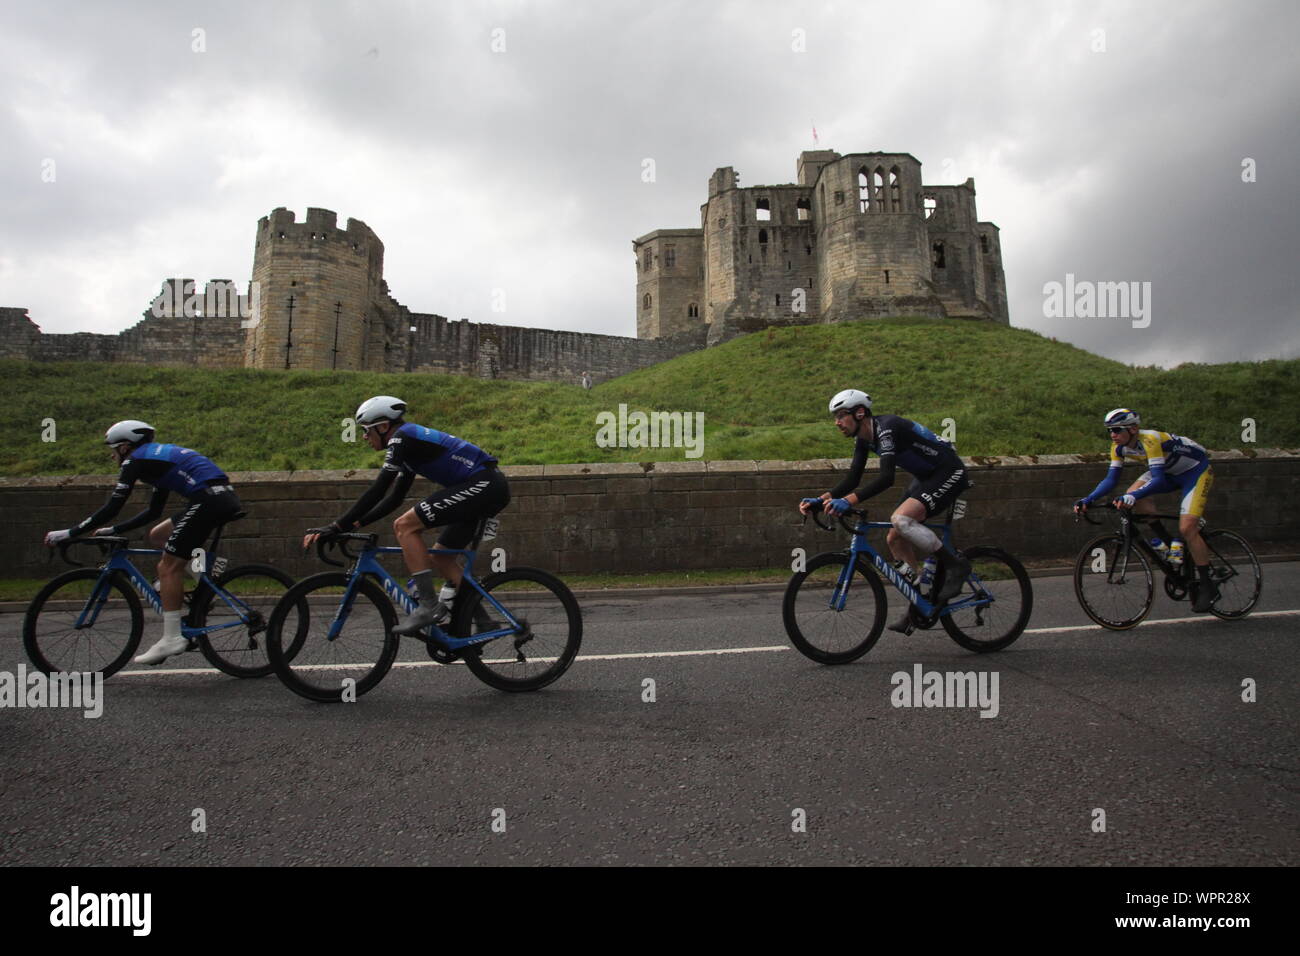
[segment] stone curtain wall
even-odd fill
[[[410,323],[417,331],[410,333],[408,371],[450,373],[477,377],[578,383],[584,371],[590,371],[595,384],[705,347],[705,329],[666,338],[645,340],[595,334],[453,321],[435,315],[411,314]]]
[[[116,334],[81,333],[53,334],[42,333],[26,314],[26,309],[1,309],[0,317],[0,357],[44,361],[91,361],[173,366],[192,366],[222,368],[242,367],[244,331],[239,317],[210,317],[181,318],[148,316],[130,328]]]
[[[800,496],[820,494],[840,478],[849,461],[800,462],[659,462],[648,472],[636,463],[507,467],[514,501],[503,514],[501,536],[488,547],[504,547],[510,564],[537,565],[563,574],[741,567],[789,567],[792,547],[804,547],[810,555],[847,546],[847,534],[831,535],[802,524],[794,509]],[[1105,529],[1075,523],[1068,511],[1073,500],[1091,489],[1105,472],[1105,461],[1082,462],[1077,456],[1043,456],[1036,461],[1022,458],[967,460],[976,486],[967,493],[968,513],[956,526],[957,545],[996,544],[1025,559],[1071,560],[1085,541]],[[222,549],[234,562],[271,561],[297,576],[327,569],[312,556],[304,559],[299,547],[303,530],[336,517],[364,490],[376,472],[237,473],[231,476],[250,516],[232,525]],[[1253,459],[1236,452],[1214,452],[1215,481],[1208,506],[1211,525],[1241,531],[1259,551],[1295,551],[1300,545],[1300,450],[1258,451]],[[0,559],[0,576],[48,578],[67,566],[49,563],[40,539],[46,530],[67,527],[102,505],[113,484],[110,476],[66,478],[0,479],[0,511],[10,544]],[[872,518],[887,519],[903,486],[880,497]],[[122,514],[132,515],[146,504],[146,491],[138,488]],[[394,545],[390,518],[367,529],[381,532],[381,544]],[[1172,509],[1175,499],[1163,495],[1157,506]],[[402,567],[396,555],[389,566],[397,574]]]

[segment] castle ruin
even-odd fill
[[[840,154],[822,149],[799,155],[796,184],[742,188],[732,167],[720,168],[712,175],[699,229],[659,229],[635,240],[637,338],[447,320],[441,315],[413,312],[393,298],[383,277],[383,243],[365,223],[353,218],[340,230],[335,212],[310,207],[303,222],[282,207],[258,220],[250,292],[241,296],[229,280],[210,280],[201,292],[193,279],[168,279],[138,324],[118,334],[45,334],[21,308],[0,308],[0,357],[248,368],[436,372],[488,378],[578,382],[587,371],[597,383],[768,326],[837,322],[876,316],[916,315],[1008,321],[998,228],[976,218],[973,179],[959,186],[922,186],[919,161],[905,153]]]

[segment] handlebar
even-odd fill
[[[847,511],[836,515],[842,528],[851,534],[856,533],[856,526],[848,523],[847,516],[851,515],[858,518],[860,522],[866,522],[868,518],[866,509],[855,509],[851,508]],[[823,505],[823,499],[810,499],[810,513],[815,523],[820,529],[833,532],[835,529],[833,524],[823,523],[820,516],[824,514]],[[808,515],[804,515],[804,521],[806,522]]]
[[[342,561],[337,561],[327,556],[326,551],[336,548],[350,561],[355,561],[358,555],[349,548],[349,541],[364,541],[367,548],[374,547],[378,539],[378,534],[368,533],[349,532],[336,534],[328,537],[319,537],[316,543],[316,548],[318,556],[323,563],[339,567],[347,567],[346,563]]]
[[[74,561],[68,556],[67,551],[70,547],[80,545],[91,545],[100,548],[101,552],[117,550],[127,545],[128,539],[123,536],[89,536],[65,540],[56,545],[60,556],[64,562],[75,567],[86,567],[83,563]],[[53,561],[53,551],[49,559]]]

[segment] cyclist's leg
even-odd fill
[[[1209,560],[1209,550],[1199,531],[1200,520],[1204,515],[1208,494],[1213,484],[1213,474],[1207,463],[1202,468],[1192,472],[1187,481],[1182,484],[1184,494],[1181,501],[1179,525],[1181,534],[1198,568],[1206,566]]]
[[[964,467],[959,467],[950,472],[937,471],[922,482],[915,500],[927,518],[943,512],[964,491],[971,486]],[[935,543],[933,551],[943,571],[943,578],[940,589],[935,596],[936,603],[946,602],[960,591],[971,570],[970,563],[963,558],[949,553],[942,545],[937,536],[929,532]],[[917,525],[920,530],[929,530]]]
[[[891,527],[886,536],[886,542],[892,556],[907,563],[919,577],[922,558],[933,551],[918,553],[918,545],[903,534],[902,528],[909,526],[907,519],[914,521],[923,521],[925,517],[924,505],[919,499],[920,482],[914,478],[899,505],[891,516]],[[935,537],[934,549],[938,548],[938,541]],[[921,546],[929,543],[927,539],[923,539]],[[933,534],[929,532],[930,538],[934,538]]]

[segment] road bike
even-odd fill
[[[1021,562],[1000,548],[980,545],[961,552],[972,568],[961,590],[941,608],[919,592],[916,583],[871,547],[866,535],[873,529],[889,529],[890,522],[868,522],[866,510],[848,509],[857,522],[851,525],[842,513],[839,524],[853,536],[849,549],[818,554],[792,576],[785,593],[782,612],[786,631],[795,647],[808,658],[823,664],[845,664],[860,658],[877,642],[884,627],[887,603],[880,576],[884,577],[908,600],[912,628],[929,629],[939,622],[958,646],[977,652],[993,652],[1007,647],[1021,635],[1032,613],[1033,597],[1031,581]],[[944,548],[956,555],[951,543],[955,501],[942,525],[925,524],[940,535]],[[943,586],[943,564],[934,580],[934,594]],[[823,530],[834,531],[814,512],[814,520]]]
[[[1084,544],[1076,560],[1073,577],[1075,592],[1081,606],[1091,620],[1110,630],[1128,630],[1138,625],[1150,611],[1156,591],[1152,567],[1163,573],[1164,592],[1175,601],[1194,599],[1198,584],[1189,548],[1180,564],[1170,563],[1167,552],[1153,548],[1139,527],[1161,518],[1177,523],[1180,515],[1135,513],[1128,509],[1117,509],[1121,530],[1101,535]],[[1207,530],[1204,518],[1199,519],[1201,535],[1210,552],[1210,575],[1220,593],[1209,612],[1222,619],[1241,619],[1256,606],[1263,584],[1258,559],[1246,540],[1235,532],[1221,529]],[[1103,524],[1084,511],[1081,516],[1092,525]]]
[[[29,604],[23,624],[23,645],[30,659],[42,672],[98,671],[108,678],[129,661],[140,644],[144,626],[143,599],[161,616],[163,603],[154,583],[137,569],[131,558],[161,555],[162,550],[130,548],[124,536],[98,536],[67,540],[58,545],[61,558],[76,568],[50,580]],[[292,577],[274,567],[256,563],[229,568],[227,558],[216,556],[222,530],[218,527],[208,548],[202,552],[202,566],[195,587],[185,598],[187,605],[182,620],[182,634],[214,667],[231,676],[249,678],[265,676],[272,671],[263,643],[269,612],[294,584]],[[94,569],[71,559],[66,551],[75,546],[99,547],[104,562]]]
[[[284,596],[270,616],[267,650],[276,673],[289,689],[313,701],[331,702],[354,699],[374,688],[393,665],[399,649],[395,604],[410,615],[417,602],[380,563],[379,556],[402,553],[397,547],[378,547],[376,534],[347,533],[317,540],[318,555],[324,562],[348,569],[343,572],[325,572],[302,580]],[[535,568],[513,567],[479,580],[473,576],[474,558],[482,540],[495,534],[495,519],[481,520],[469,548],[439,550],[440,554],[465,555],[464,575],[445,628],[434,624],[412,637],[424,643],[431,658],[442,665],[461,661],[483,682],[502,691],[533,691],[552,683],[570,667],[580,647],[583,625],[580,607],[568,587],[552,574]],[[288,653],[281,635],[305,631],[305,641]],[[327,551],[337,546],[350,565],[328,558]],[[352,552],[350,542],[361,542],[361,552]]]

